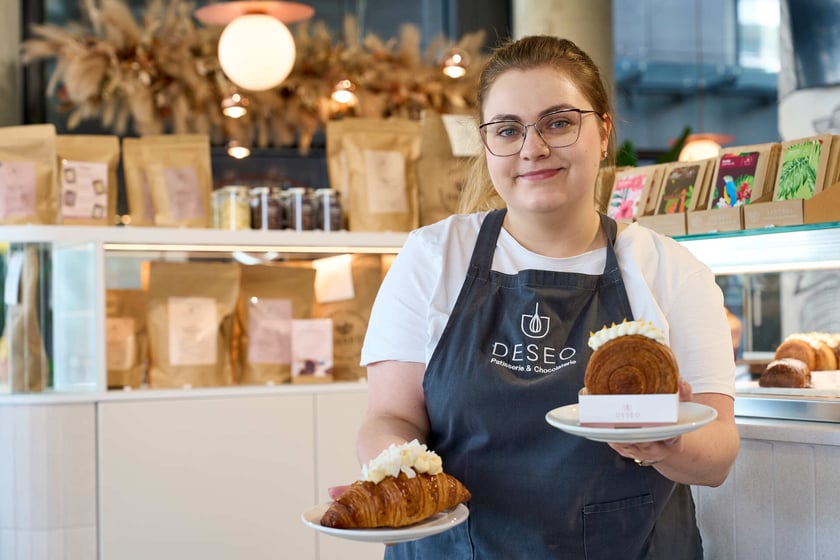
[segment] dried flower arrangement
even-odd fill
[[[193,19],[192,5],[182,0],[150,0],[139,22],[123,0],[84,0],[87,25],[76,22],[64,27],[48,24],[33,25],[32,34],[21,46],[23,64],[55,59],[47,93],[56,97],[59,110],[69,112],[68,127],[72,129],[85,119],[99,119],[103,127],[120,136],[130,131],[140,134],[197,132],[209,134],[216,145],[232,138],[262,147],[297,145],[303,154],[309,151],[313,137],[329,119],[344,114],[379,117],[400,116],[417,118],[425,108],[441,112],[466,112],[475,107],[475,90],[484,36],[482,32],[467,34],[455,44],[442,36],[433,40],[422,53],[419,29],[409,23],[401,27],[399,37],[384,41],[371,34],[359,39],[355,18],[346,15],[342,40],[335,39],[322,21],[304,22],[292,26],[296,44],[296,67],[279,87],[264,92],[242,92],[250,101],[247,115],[239,119],[226,118],[221,111],[221,101],[231,93],[232,87],[219,67],[216,50],[221,28],[201,26]],[[456,80],[441,73],[440,53],[455,47],[472,60],[465,76]],[[336,83],[346,78],[353,82],[358,103],[351,107],[339,105],[330,98]]]

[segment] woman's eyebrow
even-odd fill
[[[520,116],[513,114],[497,114],[487,120],[486,122],[505,121],[515,121],[524,122]],[[541,117],[547,114],[559,111],[571,109],[575,109],[575,107],[566,103],[550,106],[539,113],[538,117]]]

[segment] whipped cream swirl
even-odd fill
[[[415,439],[410,442],[399,445],[392,444],[373,459],[369,461],[367,465],[363,465],[361,479],[377,483],[389,476],[397,477],[401,471],[409,478],[414,478],[418,474],[427,473],[433,476],[442,472],[442,459],[433,451],[428,450],[427,446]]]
[[[605,327],[594,333],[590,333],[588,344],[593,350],[597,350],[601,346],[609,341],[622,336],[633,335],[643,335],[665,345],[665,340],[664,333],[657,327],[651,323],[639,320],[629,321],[625,320],[618,324],[613,323],[610,327]]]

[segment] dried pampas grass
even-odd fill
[[[376,117],[403,116],[417,119],[425,108],[441,112],[465,112],[475,107],[475,93],[484,36],[482,32],[465,35],[456,45],[441,36],[432,40],[425,52],[421,52],[421,34],[415,25],[402,25],[398,37],[384,41],[372,34],[361,38],[354,17],[345,17],[342,40],[333,39],[323,22],[301,22],[294,27],[297,55],[295,68],[278,88],[261,92],[241,92],[251,100],[248,115],[236,121],[223,117],[220,106],[232,87],[217,64],[216,48],[221,28],[197,26],[192,14],[193,5],[182,0],[150,0],[139,22],[123,0],[83,0],[88,25],[75,22],[63,28],[53,25],[32,25],[30,38],[23,42],[21,49],[23,63],[56,60],[46,94],[55,96],[59,110],[69,113],[67,126],[72,129],[87,119],[99,119],[102,126],[120,135],[132,131],[137,134],[202,132],[219,142],[232,137],[249,140],[260,147],[297,145],[303,154],[309,150],[314,136],[337,114]],[[473,59],[466,76],[456,81],[443,75],[438,62],[444,52],[455,45]],[[336,81],[349,78],[355,84],[358,103],[353,107],[338,106],[330,97]]]

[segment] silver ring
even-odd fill
[[[635,463],[639,466],[642,467],[646,467],[651,466],[659,462],[660,461],[652,461],[648,460],[634,459]]]

